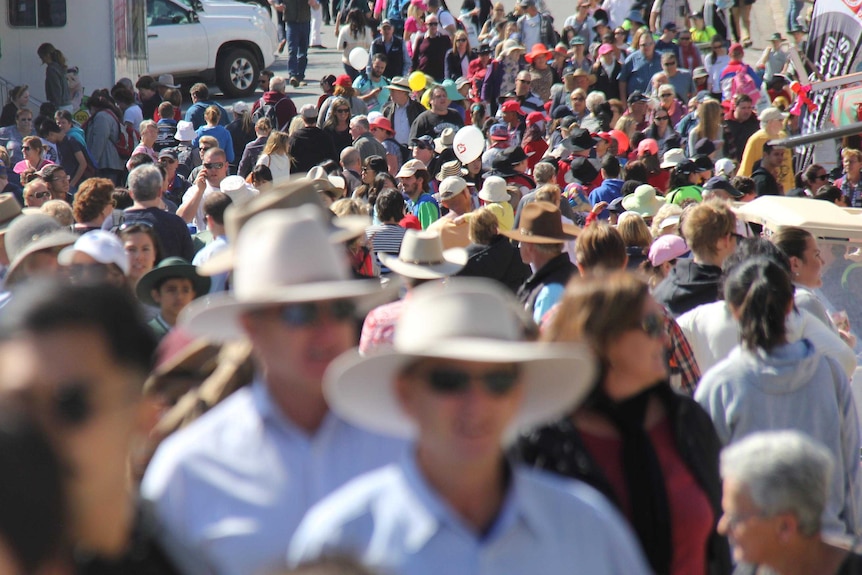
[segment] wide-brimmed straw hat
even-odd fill
[[[580,231],[577,226],[562,223],[560,208],[549,202],[534,201],[526,205],[523,209],[519,229],[506,231],[500,230],[501,234],[520,242],[546,244],[562,243],[576,238]]]
[[[512,440],[518,432],[555,419],[573,410],[591,389],[596,373],[595,360],[583,345],[525,342],[525,330],[531,320],[511,294],[498,283],[483,278],[453,278],[444,283],[436,282],[415,288],[396,325],[393,348],[364,356],[357,350],[348,351],[334,360],[325,374],[324,390],[329,406],[344,419],[362,428],[389,435],[412,437],[417,431],[415,423],[403,410],[395,389],[396,379],[411,363],[424,358],[510,364],[518,364],[524,393],[523,402],[508,427],[505,439]]]
[[[213,294],[194,301],[183,310],[178,322],[192,334],[218,341],[223,341],[242,338],[244,333],[239,320],[243,313],[272,305],[340,299],[354,299],[364,308],[380,303],[385,294],[377,280],[353,280],[344,255],[336,246],[332,245],[324,216],[316,206],[304,206],[299,208],[271,210],[254,216],[242,228],[234,245],[235,261],[233,276],[233,292]]]
[[[398,256],[383,253],[379,254],[381,262],[392,271],[403,276],[416,279],[436,279],[450,276],[455,274],[463,268],[468,259],[468,252],[462,248],[443,249],[443,243],[440,235],[435,232],[427,231],[407,230],[403,238]]]
[[[479,198],[485,201],[495,203],[509,201],[511,197],[507,190],[507,184],[505,180],[498,176],[489,176],[484,181],[481,189],[478,194]]]
[[[464,169],[460,161],[456,159],[445,162],[441,165],[440,169],[435,176],[435,180],[441,181],[450,176],[462,176],[467,174],[467,170]]]
[[[333,190],[335,186],[329,178],[321,180],[310,180],[306,178],[299,178],[282,184],[278,184],[266,193],[256,196],[243,204],[231,204],[225,211],[224,217],[225,233],[228,243],[226,247],[198,267],[198,273],[209,276],[227,272],[233,269],[235,261],[235,242],[242,227],[254,216],[266,211],[311,205],[330,220],[329,239],[331,243],[339,243],[362,235],[369,224],[368,218],[361,216],[346,216],[335,218],[334,214],[326,208],[319,193]]]
[[[40,213],[29,214],[25,213],[12,221],[5,235],[5,248],[10,261],[5,280],[7,285],[11,285],[15,281],[21,265],[28,257],[37,252],[48,249],[67,246],[75,243],[79,236],[64,228],[51,216]]]

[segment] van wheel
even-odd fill
[[[236,48],[231,50],[220,59],[216,72],[217,84],[226,96],[234,98],[250,95],[256,88],[260,70],[257,60],[247,49]]]

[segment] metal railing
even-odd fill
[[[9,93],[11,89],[18,85],[1,76],[0,77],[0,107],[4,106],[9,100]],[[37,99],[31,95],[29,101],[29,106],[34,114],[37,114],[43,102]]]

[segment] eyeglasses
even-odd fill
[[[350,300],[335,300],[328,303],[319,303],[311,302],[288,304],[281,308],[280,315],[281,320],[287,325],[295,328],[306,327],[320,322],[321,318],[325,315],[336,321],[342,322],[356,317],[356,304]]]
[[[641,321],[639,328],[649,337],[653,339],[658,339],[662,337],[666,334],[665,321],[664,317],[658,313],[652,313],[645,316]]]
[[[159,159],[160,162],[164,164],[171,164],[178,163],[178,160],[170,157],[163,157]]]
[[[456,38],[456,43],[466,43],[467,41],[467,39],[461,38],[457,39]]]
[[[37,199],[46,199],[51,197],[52,195],[50,191],[40,191],[42,192],[38,192],[34,193],[33,197]]]
[[[667,61],[665,64],[669,66],[673,65],[674,66],[678,63],[675,61]]]
[[[200,154],[202,155],[208,150],[212,148],[211,146],[209,147],[203,147],[199,148]]]
[[[22,145],[21,150],[26,152],[27,151],[31,150],[31,147],[27,146],[23,146]]]
[[[617,31],[613,33],[618,36],[627,36],[627,32],[623,31]]]
[[[475,379],[479,380],[487,392],[495,396],[503,396],[510,392],[518,382],[519,374],[517,369],[505,369],[489,371],[480,375],[470,373],[465,371],[447,367],[432,368],[424,374],[424,378],[434,392],[444,395],[450,395],[463,394],[469,389],[471,381]]]
[[[225,164],[224,162],[214,162],[210,163],[204,163],[203,166],[208,170],[218,170],[223,168]]]
[[[154,228],[153,223],[145,220],[138,220],[131,222],[126,222],[120,225],[118,229],[119,232],[123,232],[129,230],[130,228],[141,227],[152,229]]]
[[[31,117],[29,118],[18,118],[17,122],[32,122],[33,120],[33,118]]]
[[[427,24],[429,27],[434,26],[438,26],[439,23],[437,22],[427,22]]]
[[[113,276],[117,276],[123,273],[114,264],[93,263],[95,264],[73,264],[68,267],[68,273],[71,278],[80,282],[102,282]]]

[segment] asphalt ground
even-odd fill
[[[306,78],[308,85],[296,88],[289,86],[287,94],[293,99],[298,110],[303,104],[309,103],[316,104],[321,91],[319,85],[320,78],[330,74],[338,75],[343,73],[340,50],[335,50],[336,38],[334,25],[322,27],[322,42],[328,49],[310,49]],[[745,61],[753,65],[759,58],[762,52],[769,44],[769,37],[778,30],[785,35],[785,22],[788,4],[788,0],[756,0],[752,8],[751,17],[751,35],[753,46],[746,50]],[[561,29],[561,24],[571,13],[573,2],[569,0],[544,0]],[[287,69],[287,48],[269,68],[278,75],[288,76]],[[231,105],[240,100],[226,98],[220,94],[217,87],[211,85],[211,91],[222,105]],[[699,10],[704,3],[694,0],[690,5],[693,10]],[[254,96],[250,96],[241,100],[252,102],[261,96],[259,90]],[[452,9],[457,10],[460,0],[450,0]],[[507,8],[514,0],[502,0]]]

